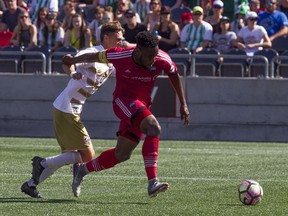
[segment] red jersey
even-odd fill
[[[154,85],[156,78],[163,72],[168,75],[175,74],[177,73],[177,67],[168,54],[161,50],[160,49],[158,53],[153,64],[150,69],[145,68],[135,63],[132,57],[132,54],[135,48],[136,47],[124,48],[116,47],[104,51],[103,60],[113,64],[116,69],[116,85],[114,93],[114,96],[123,96],[127,98],[137,99],[142,101],[151,102],[150,94]]]

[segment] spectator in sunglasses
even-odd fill
[[[247,26],[243,27],[239,32],[237,36],[237,40],[234,45],[238,48],[240,49],[244,49],[249,56],[253,56],[255,52],[261,49],[263,49],[263,47],[271,47],[271,41],[269,37],[268,36],[267,32],[263,26],[257,25],[258,16],[256,12],[248,12],[246,16],[247,24]]]
[[[220,0],[215,0],[213,3],[212,7],[213,11],[213,15],[206,17],[204,20],[212,25],[213,29],[213,33],[218,32],[220,28],[220,20],[222,17],[222,16],[224,9],[224,3]]]
[[[129,9],[124,13],[124,17],[126,18],[126,24],[125,24],[122,26],[125,31],[124,35],[125,41],[123,41],[123,45],[124,47],[132,45],[136,45],[136,36],[139,32],[146,31],[147,31],[147,29],[145,25],[137,22],[136,13],[130,9]]]
[[[259,13],[259,17],[258,22],[257,24],[263,26],[266,30],[271,41],[280,36],[287,34],[288,28],[287,30],[288,22],[287,17],[284,13],[277,10],[277,0],[268,0],[265,5],[266,9],[264,12]]]

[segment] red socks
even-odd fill
[[[153,179],[157,177],[157,171],[158,153],[159,139],[158,137],[146,136],[142,148],[142,154],[144,162],[146,173],[148,180]]]
[[[101,153],[97,158],[90,161],[86,163],[86,166],[89,172],[105,170],[113,167],[120,162],[115,156],[114,151],[115,153],[115,148],[112,148]]]

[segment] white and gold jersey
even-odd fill
[[[95,93],[104,83],[112,73],[115,73],[115,69],[112,64],[107,64],[95,62],[93,63],[82,63],[76,64],[76,72],[81,72],[85,77],[81,80],[77,80],[71,79],[66,87],[60,94],[56,99],[53,104],[55,108],[63,112],[78,115],[81,113],[83,104],[85,103],[86,99]],[[78,52],[76,56],[81,55],[87,53],[96,53],[105,49],[101,46],[94,46]]]

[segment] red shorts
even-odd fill
[[[137,113],[138,111],[142,109],[149,110],[150,106],[150,103],[147,108],[146,103],[138,100],[134,100],[130,99],[115,97],[113,100],[113,109],[115,114],[120,120],[119,131],[121,134],[124,133],[134,134],[136,136],[140,139],[141,139],[143,135],[141,131],[140,130],[139,125],[133,125],[133,122],[130,121],[133,120],[133,116],[138,114]],[[144,115],[148,116],[148,115],[152,113],[146,111]],[[131,139],[134,141],[136,140]]]

